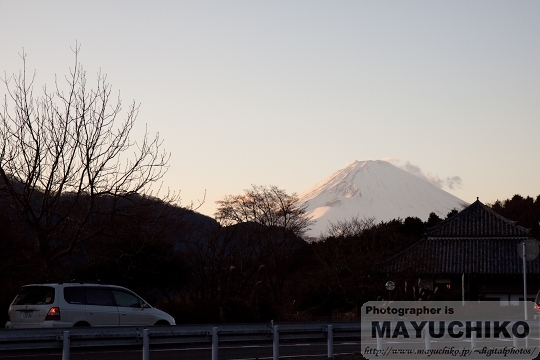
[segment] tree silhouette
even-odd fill
[[[253,186],[240,195],[228,195],[223,200],[217,201],[218,207],[215,216],[222,226],[230,227],[234,225],[237,229],[237,237],[244,239],[244,247],[252,249],[253,254],[258,258],[257,269],[262,266],[264,271],[259,272],[264,284],[269,286],[271,290],[271,295],[275,303],[282,302],[283,289],[295,256],[295,252],[305,244],[301,237],[309,228],[312,222],[307,216],[305,205],[298,204],[297,194],[289,194],[275,186]]]
[[[78,60],[79,46],[73,50],[75,57],[74,66],[66,77],[66,90],[62,89],[57,80],[52,91],[44,86],[42,95],[34,95],[34,78],[26,73],[26,54],[22,54],[23,69],[18,73],[3,79],[7,92],[4,98],[3,110],[0,115],[0,187],[10,199],[16,211],[32,231],[34,250],[41,255],[49,265],[65,255],[71,253],[76,246],[100,231],[96,224],[105,224],[107,219],[114,213],[118,198],[131,194],[148,192],[149,185],[161,179],[167,169],[169,155],[162,150],[162,142],[158,135],[151,137],[146,132],[139,143],[130,137],[137,117],[138,105],[131,103],[122,120],[122,100],[113,97],[112,88],[104,75],[98,74],[96,87],[90,90],[86,80],[86,74]],[[108,201],[96,201],[105,197]]]
[[[427,228],[432,227],[436,225],[443,220],[434,212],[429,213],[429,217],[425,224],[425,225]]]

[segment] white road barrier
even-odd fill
[[[152,344],[173,344],[210,343],[212,347],[212,360],[218,360],[218,347],[224,343],[239,342],[273,342],[273,359],[279,359],[279,351],[280,341],[309,339],[322,341],[327,340],[328,358],[333,358],[334,339],[352,339],[359,340],[362,326],[360,322],[348,323],[285,323],[277,325],[271,324],[226,324],[218,326],[208,325],[140,327],[122,327],[76,328],[64,329],[60,328],[44,329],[0,329],[0,350],[52,349],[57,348],[62,348],[62,360],[70,360],[70,349],[75,348],[99,346],[123,346],[130,345],[142,347],[142,360],[150,360],[149,349]]]

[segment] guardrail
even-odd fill
[[[236,342],[273,341],[273,359],[279,359],[279,340],[319,339],[327,341],[328,359],[333,357],[333,343],[335,338],[346,339],[354,338],[361,339],[361,323],[285,323],[276,325],[272,324],[239,324],[214,326],[210,325],[200,326],[182,326],[128,327],[76,328],[28,329],[18,329],[0,330],[0,350],[43,349],[63,349],[62,360],[69,360],[71,348],[99,346],[142,346],[143,360],[149,360],[149,345],[160,344],[212,343],[212,360],[217,360],[218,356],[219,343],[228,342]]]

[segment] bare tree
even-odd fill
[[[372,273],[373,267],[379,259],[378,252],[379,239],[373,231],[376,227],[375,218],[363,218],[353,217],[353,219],[331,223],[327,230],[327,235],[318,241],[312,244],[315,254],[321,265],[322,277],[321,286],[327,289],[328,296],[337,296],[345,301],[350,306],[355,305],[362,296],[366,288],[366,280]]]
[[[353,309],[358,313],[364,302],[374,298],[384,290],[383,283],[389,280],[384,270],[387,265],[387,261],[393,256],[419,240],[423,232],[423,225],[421,220],[417,218],[396,219],[386,222],[376,223],[375,218],[362,218],[354,217],[349,220],[339,221],[330,225],[326,234],[317,242],[310,244],[320,265],[316,267],[321,270],[319,282],[328,302],[334,301],[344,308]],[[401,278],[393,277],[394,282],[401,281]],[[409,264],[414,267],[414,263]]]
[[[87,87],[86,74],[78,59],[80,47],[73,49],[75,62],[65,80],[67,87],[64,91],[56,79],[52,92],[44,85],[42,95],[34,95],[34,76],[28,76],[26,68],[26,53],[21,54],[23,68],[19,73],[2,79],[6,88],[3,110],[0,114],[0,186],[32,232],[36,251],[43,255],[47,263],[72,252],[75,246],[99,231],[95,217],[100,214],[100,222],[115,209],[116,199],[137,193],[151,195],[149,185],[161,179],[167,170],[170,155],[162,150],[162,141],[157,133],[153,138],[146,132],[139,142],[135,142],[130,136],[135,124],[139,107],[135,102],[131,103],[123,115],[121,98],[114,96],[106,75],[98,74],[95,89]]]
[[[337,237],[357,237],[361,235],[364,231],[371,228],[375,226],[376,222],[375,217],[365,218],[361,219],[357,216],[348,220],[344,220],[338,221],[334,223],[330,222],[326,230],[326,234],[323,234],[322,238]]]
[[[215,217],[223,226],[238,226],[242,235],[245,246],[254,249],[253,254],[257,255],[257,262],[253,268],[258,269],[262,266],[265,270],[261,274],[266,285],[270,287],[274,303],[281,302],[284,285],[289,275],[295,253],[304,243],[300,238],[308,230],[313,221],[307,216],[305,205],[299,204],[296,194],[289,194],[275,186],[257,186],[253,185],[251,189],[245,190],[244,194],[238,195],[228,195],[223,200],[217,201],[218,207]]]
[[[252,185],[252,189],[247,189],[244,194],[238,195],[228,195],[222,200],[216,202],[219,207],[214,216],[224,225],[237,224],[247,222],[254,222],[268,227],[271,226],[280,227],[298,236],[304,235],[306,231],[310,230],[312,222],[307,216],[306,206],[298,203],[298,197],[294,193],[290,195],[276,186],[260,186]]]

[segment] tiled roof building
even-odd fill
[[[523,260],[518,254],[518,246],[522,241],[530,239],[529,230],[501,216],[478,200],[452,217],[427,230],[425,235],[420,241],[389,259],[385,264],[384,268],[388,275],[405,274],[413,275],[432,282],[430,286],[445,290],[448,298],[451,289],[454,288],[454,295],[461,290],[461,297],[465,292],[467,299],[498,298],[503,302],[517,300],[521,290],[521,298],[523,298]],[[531,281],[528,287],[528,299],[536,294],[540,276],[540,259],[527,261],[527,274]]]

